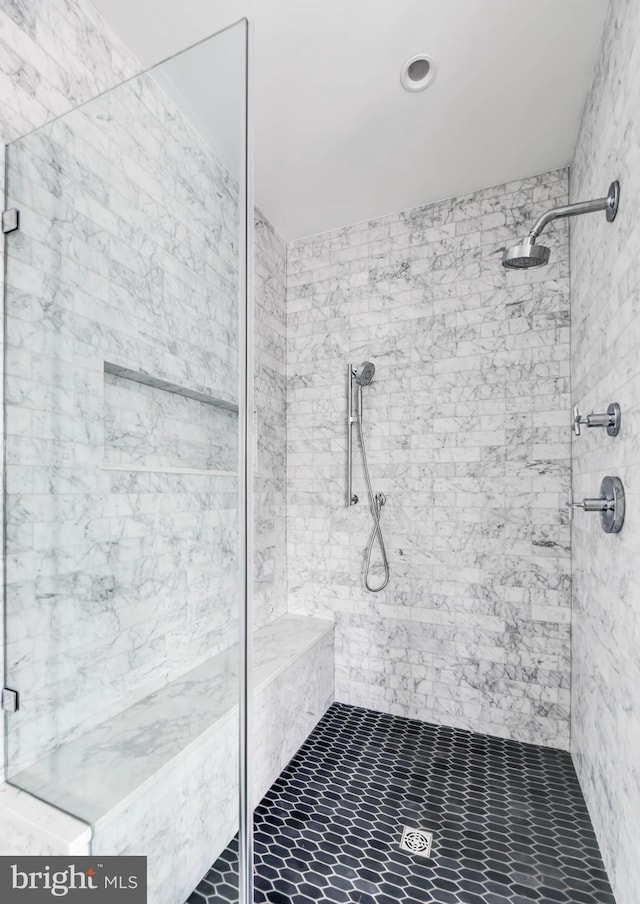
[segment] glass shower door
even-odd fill
[[[244,724],[246,629],[247,267],[247,24],[244,20],[7,146],[7,207],[19,210],[19,228],[6,236],[5,424],[6,428],[5,632],[5,686],[18,693],[19,708],[4,717],[8,781],[91,825],[93,854],[147,854],[150,904],[172,904],[184,900],[239,827],[238,718]]]

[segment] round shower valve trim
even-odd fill
[[[572,509],[580,508],[587,512],[599,512],[601,517],[601,525],[605,533],[619,533],[624,523],[625,513],[625,494],[622,482],[617,476],[606,476],[602,481],[600,489],[600,496],[595,498],[585,498],[579,503],[570,502],[566,504]]]
[[[618,180],[614,180],[610,185],[607,198],[606,219],[609,223],[615,220],[618,210],[620,197],[620,184]]]

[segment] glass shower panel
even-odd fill
[[[7,146],[7,207],[20,210],[20,227],[6,237],[5,421],[6,425],[6,686],[18,693],[19,708],[4,720],[8,781],[92,825],[94,854],[133,853],[149,856],[149,901],[172,904],[185,899],[238,828],[238,711],[243,620],[244,558],[239,529],[244,509],[244,358],[246,343],[246,22],[241,22]]]

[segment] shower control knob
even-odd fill
[[[571,511],[577,507],[587,512],[599,512],[601,516],[601,523],[603,530],[607,533],[618,533],[622,528],[625,516],[625,494],[622,482],[618,477],[606,476],[601,484],[599,497],[591,498],[584,498],[582,502],[566,502]]]
[[[577,406],[573,411],[573,424],[575,435],[578,436],[581,434],[581,425],[585,425],[588,427],[605,427],[609,436],[614,436],[618,435],[620,429],[621,415],[621,410],[618,403],[611,403],[608,407],[606,413],[597,414],[593,413],[586,416],[581,415]]]

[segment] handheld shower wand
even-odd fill
[[[374,524],[365,554],[364,583],[367,590],[371,592],[379,592],[388,585],[390,574],[389,565],[380,522],[381,510],[386,501],[384,494],[380,493],[374,494],[369,471],[362,424],[363,400],[362,388],[372,382],[376,367],[370,362],[365,362],[354,370],[349,365],[348,378],[349,383],[348,390],[348,431],[349,435],[348,450],[349,451],[347,505],[358,503],[358,497],[351,492],[351,457],[352,453],[351,436],[351,425],[357,423],[358,435],[362,454],[363,466],[369,501]],[[383,559],[384,577],[382,583],[377,586],[371,585],[369,577],[373,547],[377,537]],[[356,411],[353,415],[353,383],[356,384]]]

